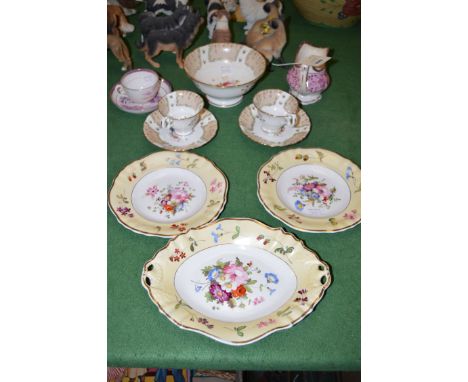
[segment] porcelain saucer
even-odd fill
[[[157,107],[159,100],[164,96],[172,91],[172,87],[170,83],[165,79],[161,79],[161,83],[160,88],[158,92],[154,98],[149,101],[145,103],[135,103],[126,95],[124,90],[121,84],[117,83],[111,90],[110,95],[111,101],[120,109],[126,112],[136,114],[143,114],[148,113],[154,111]]]
[[[251,105],[244,108],[239,117],[239,125],[243,133],[252,140],[260,144],[272,147],[280,147],[294,144],[304,139],[309,133],[311,126],[310,120],[306,113],[301,109],[299,109],[297,126],[293,127],[284,127],[280,133],[276,134],[271,134],[264,131],[261,127],[261,121],[254,117],[251,110]]]
[[[148,116],[145,121],[143,130],[144,134],[148,141],[157,146],[166,150],[175,151],[185,151],[199,147],[204,145],[213,139],[216,134],[218,127],[217,120],[211,112],[205,109],[203,109],[200,116],[200,120],[195,127],[192,133],[185,136],[176,135],[172,130],[165,128],[167,129],[161,127],[160,123],[162,116],[158,110],[155,111]]]

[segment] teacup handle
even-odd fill
[[[254,118],[258,118],[259,115],[257,107],[253,104],[252,105],[251,103],[250,108],[252,115]]]
[[[172,128],[173,120],[170,118],[166,116],[163,116],[161,119],[161,126],[163,129],[170,128],[168,129]]]
[[[297,122],[297,115],[295,114],[288,114],[286,118],[287,120],[287,127],[295,127]]]

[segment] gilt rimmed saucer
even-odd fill
[[[260,202],[270,214],[294,229],[305,232],[337,232],[346,230],[359,224],[361,219],[361,171],[359,167],[349,160],[336,153],[320,148],[297,148],[283,151],[275,155],[259,169],[257,176],[257,192]]]
[[[121,110],[129,113],[138,114],[143,114],[151,112],[156,110],[158,104],[161,98],[172,91],[172,87],[170,83],[165,79],[161,79],[160,87],[156,96],[149,101],[144,103],[137,103],[131,100],[126,94],[120,82],[114,85],[110,92],[110,97],[115,106]]]
[[[203,146],[215,137],[218,127],[217,120],[211,112],[205,109],[201,111],[200,119],[191,134],[183,136],[178,135],[171,129],[161,127],[161,122],[162,116],[157,109],[147,117],[144,123],[143,132],[148,141],[157,146],[166,150],[175,151],[185,151]]]
[[[310,132],[311,124],[310,120],[304,110],[300,109],[299,108],[297,124],[293,127],[286,126],[277,134],[266,133],[261,126],[261,121],[253,116],[250,104],[248,106],[244,108],[239,117],[239,125],[242,132],[249,138],[255,142],[264,145],[272,147],[280,147],[294,144],[303,140],[308,134]]]
[[[150,236],[173,237],[192,228],[208,223],[217,218],[222,211],[226,202],[228,186],[228,179],[215,164],[206,158],[193,153],[176,153],[169,151],[159,151],[128,164],[115,178],[109,191],[108,200],[109,207],[119,222],[127,228],[135,232]]]

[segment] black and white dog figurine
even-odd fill
[[[146,0],[146,11],[153,12],[156,16],[160,14],[170,15],[181,5],[185,6],[188,4],[188,0]]]
[[[213,36],[213,32],[215,28],[216,25],[216,21],[215,16],[218,10],[224,10],[225,8],[221,0],[209,0],[207,6],[207,26],[209,39],[211,40]]]

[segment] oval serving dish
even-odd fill
[[[257,341],[277,331],[289,328],[306,317],[320,301],[332,281],[329,266],[295,237],[279,228],[272,228],[252,219],[238,219],[232,218],[219,220],[177,236],[145,263],[141,278],[142,284],[147,291],[151,300],[158,306],[160,312],[181,329],[197,332],[228,345],[246,345]]]

